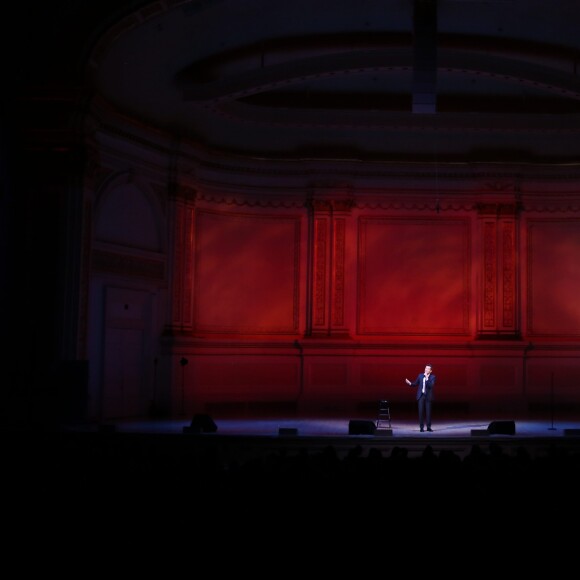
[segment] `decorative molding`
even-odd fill
[[[326,263],[328,228],[328,220],[325,218],[316,218],[314,224],[314,297],[314,315],[313,326],[318,327],[323,326],[326,321]]]
[[[109,111],[104,112],[103,105],[93,106],[91,113],[97,125],[95,129],[134,145],[144,147],[150,151],[170,157],[177,157],[182,168],[180,172],[185,175],[190,174],[189,167],[195,167],[196,185],[226,188],[239,187],[240,179],[233,187],[231,181],[213,181],[203,176],[208,173],[229,178],[252,176],[275,177],[287,182],[289,178],[300,178],[304,180],[299,187],[310,188],[313,175],[331,177],[334,182],[354,184],[363,179],[376,181],[413,179],[424,182],[443,181],[472,183],[476,181],[485,183],[488,191],[509,191],[518,183],[522,192],[526,191],[527,181],[553,183],[578,183],[580,179],[580,164],[574,158],[567,161],[551,162],[539,158],[535,162],[529,161],[500,162],[471,160],[456,162],[440,161],[436,166],[429,160],[377,158],[372,160],[367,156],[350,155],[339,158],[319,158],[299,152],[294,155],[263,152],[248,152],[246,157],[240,157],[239,153],[220,148],[205,147],[196,142],[184,140],[178,152],[174,150],[170,135],[154,127],[148,127]],[[273,196],[270,190],[261,187],[253,194],[263,199]],[[101,147],[95,143],[94,148],[101,152]],[[221,204],[228,199],[215,199]],[[259,199],[248,204],[260,204]],[[285,204],[284,199],[274,203]],[[161,166],[155,170],[164,171]]]
[[[334,249],[333,276],[332,325],[340,327],[344,325],[345,278],[345,248],[346,220],[341,218],[334,221]]]
[[[513,216],[517,214],[520,209],[519,203],[489,203],[485,202],[476,204],[476,209],[479,216],[488,216],[492,217],[499,216]]]
[[[363,160],[357,157],[349,157],[333,159],[323,159],[299,155],[295,157],[257,156],[248,156],[244,165],[238,156],[234,156],[225,151],[207,151],[214,157],[208,158],[191,155],[199,169],[204,168],[218,174],[241,175],[278,176],[286,178],[298,175],[305,178],[304,187],[311,187],[310,177],[314,172],[318,175],[329,175],[336,179],[348,180],[352,184],[349,188],[354,189],[358,180],[366,178],[376,180],[386,180],[390,179],[398,181],[412,179],[430,182],[460,181],[469,183],[490,181],[492,190],[494,183],[517,182],[520,191],[524,191],[527,179],[537,182],[566,182],[577,183],[580,179],[580,163],[517,163],[471,162],[451,163],[439,162],[436,167],[428,161],[396,161],[387,159]],[[197,182],[204,185],[204,180],[200,177]]]
[[[529,213],[533,212],[536,213],[580,213],[580,194],[578,194],[577,200],[572,202],[566,200],[552,199],[548,201],[544,199],[540,200],[532,200],[526,199],[525,204],[525,211]]]
[[[450,211],[459,212],[472,211],[476,204],[472,202],[444,202],[435,200],[431,202],[416,200],[403,202],[387,199],[379,201],[374,198],[372,201],[358,200],[354,201],[353,207],[360,210],[385,210],[422,211],[437,212]],[[433,197],[433,190],[425,193],[424,197]]]
[[[503,298],[503,327],[506,329],[513,329],[515,325],[515,223],[510,221],[502,224],[502,261],[503,265],[502,274]]]
[[[269,196],[262,193],[266,197],[257,197],[255,192],[249,195],[232,193],[225,195],[223,192],[212,194],[206,192],[197,194],[196,199],[204,202],[235,207],[281,208],[285,209],[300,208],[306,207],[307,203],[304,197],[297,198],[296,200],[290,200],[282,198]]]
[[[350,211],[354,205],[354,201],[351,197],[347,199],[337,199],[331,200],[331,204],[333,212],[350,212]]]
[[[355,206],[353,198],[343,199],[330,199],[312,198],[307,201],[306,205],[311,208],[316,212],[349,212]]]
[[[318,212],[325,212],[330,213],[332,209],[331,201],[326,199],[309,199],[307,203],[308,207],[312,208],[313,211]]]
[[[185,222],[184,226],[185,234],[183,241],[183,258],[184,262],[183,269],[183,278],[181,282],[183,286],[182,295],[183,305],[182,309],[183,313],[183,323],[189,327],[192,325],[193,317],[193,311],[194,287],[193,280],[194,266],[195,212],[193,208],[188,207],[185,211]]]
[[[368,197],[362,193],[360,199],[336,200],[308,200],[306,196],[296,196],[292,199],[285,199],[265,193],[260,197],[255,192],[250,194],[243,193],[233,194],[197,192],[194,200],[223,206],[289,209],[310,207],[319,212],[343,211],[347,212],[353,209],[364,210],[428,211],[455,212],[477,211],[479,216],[514,216],[523,210],[537,212],[580,212],[580,192],[572,195],[573,199],[547,199],[537,200],[526,198],[524,202],[504,203],[479,203],[473,200],[441,200],[425,201],[425,197],[433,197],[434,191],[426,191],[420,199],[400,201],[400,191],[395,199],[392,193],[385,193],[383,199],[377,199],[377,194]],[[452,197],[451,193],[446,197]]]
[[[484,255],[484,261],[483,266],[484,270],[483,307],[483,323],[484,329],[493,329],[495,326],[495,305],[496,299],[497,271],[497,254],[496,243],[497,245],[496,223],[488,221],[484,223],[483,241]]]
[[[174,217],[172,226],[173,232],[173,242],[172,285],[171,292],[172,298],[171,302],[172,310],[172,323],[179,325],[182,320],[182,285],[184,265],[185,250],[184,246],[185,230],[185,212],[182,204],[174,204]]]

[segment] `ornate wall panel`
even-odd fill
[[[358,309],[358,334],[398,334],[402,335],[419,334],[425,335],[446,334],[469,334],[470,276],[470,242],[469,221],[462,219],[416,219],[364,218],[359,220]]]
[[[519,337],[519,321],[518,310],[519,306],[518,293],[518,246],[516,221],[517,205],[513,203],[491,203],[478,205],[478,212],[481,222],[482,248],[482,294],[480,299],[481,311],[478,333],[481,338],[492,338],[502,336]]]
[[[343,217],[334,220],[333,259],[332,294],[332,326],[339,328],[345,326],[345,287],[346,283],[345,260],[346,228],[346,221]]]
[[[313,329],[320,329],[325,330],[327,326],[327,296],[328,280],[327,272],[328,238],[329,220],[325,218],[315,218],[314,223],[313,276],[313,318],[312,325]]]
[[[529,336],[580,337],[580,219],[534,219],[528,221],[527,230],[528,251],[527,258],[527,328]]]
[[[196,197],[184,195],[177,198],[172,198],[170,206],[171,216],[173,249],[172,256],[172,270],[170,294],[171,318],[170,331],[174,333],[190,333],[192,328],[193,274],[193,249],[195,210],[194,202]]]
[[[348,218],[352,204],[349,199],[317,199],[310,202],[313,235],[311,240],[312,270],[312,284],[311,297],[312,307],[311,336],[347,336],[350,331],[346,317],[346,308],[348,276],[353,274],[347,271],[347,244]]]
[[[300,245],[300,217],[284,215],[264,215],[237,213],[225,213],[198,210],[196,216],[195,239],[195,332],[201,333],[266,334],[294,334],[298,332],[299,315]]]

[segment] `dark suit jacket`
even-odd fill
[[[432,373],[428,377],[425,387],[426,387],[426,396],[429,401],[433,400],[433,393],[436,380],[436,376]],[[421,396],[422,392],[424,373],[420,373],[415,381],[413,382],[409,386],[417,388],[416,399],[419,400]]]

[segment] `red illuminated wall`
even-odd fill
[[[563,218],[559,219],[532,219],[527,222],[527,276],[526,293],[527,301],[526,316],[527,334],[532,337],[546,337],[580,339],[580,229],[578,219]]]
[[[416,217],[400,218],[360,217],[358,224],[359,243],[357,326],[359,335],[470,335],[470,319],[469,315],[471,262],[470,247],[470,219],[454,219],[436,216],[422,218]]]
[[[196,332],[248,334],[291,335],[299,332],[300,244],[300,232],[301,222],[299,216],[261,215],[197,211],[195,224],[194,283],[194,313]]]
[[[572,410],[580,401],[580,307],[580,194],[570,182],[539,182],[524,176],[516,192],[510,183],[490,186],[483,175],[449,175],[434,193],[432,180],[418,171],[407,180],[394,179],[388,166],[369,180],[361,163],[348,177],[349,183],[310,185],[309,173],[292,161],[274,171],[248,161],[244,172],[202,174],[170,189],[150,177],[107,177],[91,202],[94,216],[87,332],[94,413],[106,416],[144,415],[151,401],[159,400],[168,413],[187,416],[196,411],[282,409],[286,412],[352,412],[371,407],[385,396],[401,408],[413,405],[413,392],[404,384],[431,361],[438,377],[437,404],[461,412],[526,413],[545,410],[553,394],[561,409]],[[345,168],[338,163],[317,169],[329,173]]]

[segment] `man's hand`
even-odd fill
[[[410,386],[412,384],[411,381],[410,381],[406,378],[405,380],[408,385]]]

